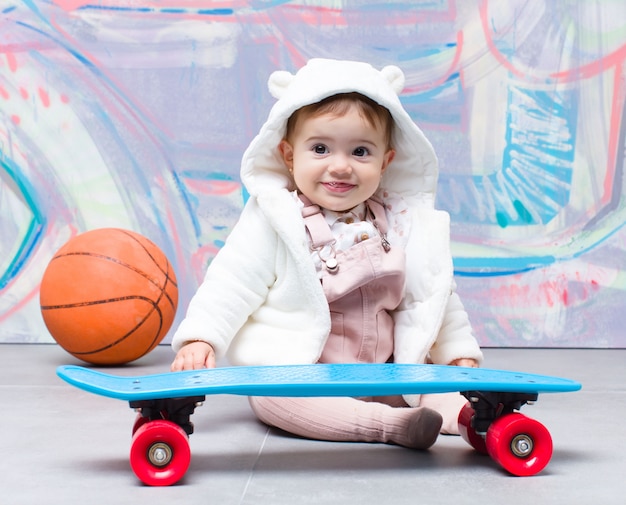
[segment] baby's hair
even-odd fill
[[[393,119],[388,109],[382,106],[373,100],[359,93],[352,92],[333,95],[324,99],[319,102],[305,106],[295,111],[288,120],[285,136],[286,141],[290,139],[296,127],[298,121],[305,118],[318,117],[325,114],[330,114],[336,116],[343,116],[352,106],[356,106],[358,111],[362,118],[366,120],[370,126],[384,129],[386,145],[389,150],[392,146],[392,139],[394,123]]]

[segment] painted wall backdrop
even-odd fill
[[[295,70],[312,56],[365,60],[378,67],[393,63],[404,69],[408,81],[402,96],[404,105],[436,147],[441,167],[438,207],[450,211],[458,286],[480,341],[485,346],[626,347],[626,209],[624,185],[626,123],[626,3],[622,0],[313,1],[105,0],[0,0],[0,342],[52,342],[40,316],[38,292],[43,271],[55,251],[76,233],[111,225],[139,231],[162,247],[175,267],[181,289],[178,322],[212,258],[221,246],[242,208],[242,189],[238,179],[240,156],[261,125],[273,102],[265,86],[268,75],[275,69]]]

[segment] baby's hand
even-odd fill
[[[454,366],[471,367],[477,368],[478,367],[478,363],[475,359],[469,358],[459,358],[449,363],[450,366]]]
[[[179,350],[171,366],[171,371],[194,370],[204,368],[215,368],[215,352],[211,345],[202,341],[194,341],[186,344]]]

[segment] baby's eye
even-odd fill
[[[354,149],[353,154],[354,156],[361,157],[367,156],[369,154],[369,150],[367,148],[363,147],[356,147],[358,148]]]
[[[312,149],[315,154],[324,154],[328,153],[328,150],[326,146],[322,144],[317,144],[313,146],[313,149]]]

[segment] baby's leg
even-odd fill
[[[429,394],[421,396],[419,405],[436,411],[441,414],[443,421],[441,432],[443,434],[459,435],[458,424],[458,417],[461,410],[467,403],[468,401],[465,397],[458,393],[443,393],[441,394]]]
[[[300,436],[313,439],[333,441],[374,442],[391,443],[418,449],[426,449],[434,443],[440,431],[442,419],[438,413],[428,408],[393,407],[384,403],[341,397],[319,398],[298,398],[250,397],[250,405],[259,419],[269,425]]]

